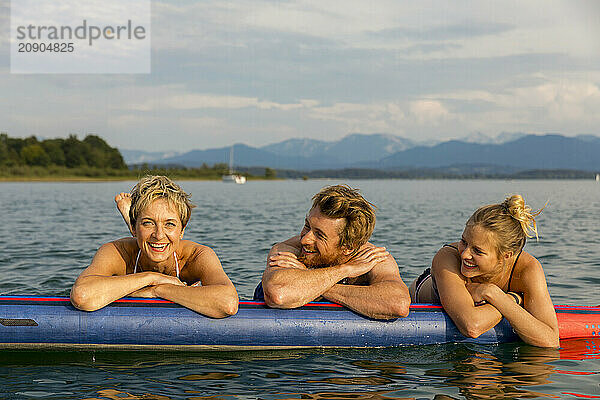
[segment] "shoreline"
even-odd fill
[[[25,183],[30,182],[75,182],[73,183],[82,182],[107,182],[130,181],[137,181],[142,177],[52,177],[0,177],[0,183],[5,182],[21,182]],[[171,179],[179,181],[221,181],[221,178],[184,177],[175,177]],[[286,179],[276,178],[247,177],[247,181],[277,181],[284,180]]]
[[[318,181],[341,180],[365,180],[422,181],[436,180],[449,181],[509,181],[513,180],[524,181],[533,181],[537,180],[550,181],[586,181],[597,182],[592,179],[577,177],[389,177],[375,178],[353,177],[332,177],[298,178],[275,178],[253,177],[247,177],[247,182],[254,181]],[[32,183],[61,182],[65,183],[110,182],[137,181],[142,177],[0,177],[0,183]],[[220,182],[222,178],[182,177],[169,177],[177,181],[209,181]]]

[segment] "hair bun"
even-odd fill
[[[537,226],[535,218],[541,213],[542,209],[535,212],[527,205],[521,195],[516,194],[506,198],[502,205],[511,216],[520,223],[522,229],[526,236],[530,238],[534,236],[538,238]]]

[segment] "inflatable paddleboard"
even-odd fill
[[[484,343],[500,343],[520,340],[506,320],[476,339],[464,337],[439,305],[413,304],[408,317],[387,321],[375,320],[363,317],[339,305],[330,303],[310,303],[298,309],[286,310],[267,308],[263,302],[241,301],[237,315],[222,319],[209,318],[166,300],[128,298],[119,300],[97,311],[86,312],[75,309],[67,297],[15,296],[0,296],[0,348],[20,349],[201,350],[248,350],[306,348],[358,348],[469,342]],[[556,306],[561,339],[595,337],[600,335],[600,307],[576,306]]]

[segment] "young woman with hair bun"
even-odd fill
[[[477,209],[467,222],[460,241],[443,246],[434,257],[431,267],[415,280],[410,288],[411,297],[413,302],[440,303],[462,333],[466,336],[476,338],[493,327],[505,317],[524,342],[541,347],[559,347],[558,324],[553,304],[548,291],[544,272],[540,263],[537,259],[523,250],[527,237],[538,236],[535,218],[541,211],[533,212],[520,195],[512,195],[499,204],[487,205]]]

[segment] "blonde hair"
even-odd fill
[[[181,187],[165,176],[152,176],[148,175],[141,179],[131,190],[131,206],[129,212],[130,220],[132,227],[135,227],[137,219],[140,213],[155,200],[160,199],[165,199],[176,208],[183,228],[186,226],[191,215],[191,211],[195,206],[190,201],[191,196],[183,191]]]
[[[374,229],[376,220],[375,211],[375,206],[366,200],[360,195],[358,190],[345,185],[327,186],[314,196],[312,208],[318,207],[323,214],[330,218],[341,218],[345,219],[345,224],[339,233],[340,237],[339,247],[344,247],[355,250],[359,248],[368,241]]]
[[[531,207],[527,206],[522,196],[517,194],[506,198],[503,203],[483,206],[474,212],[467,222],[467,226],[477,225],[489,230],[495,234],[497,239],[496,243],[498,256],[510,252],[516,253],[522,250],[526,242],[527,238],[535,237],[538,239],[537,225],[535,219],[541,212],[543,208],[535,212],[532,211]]]

